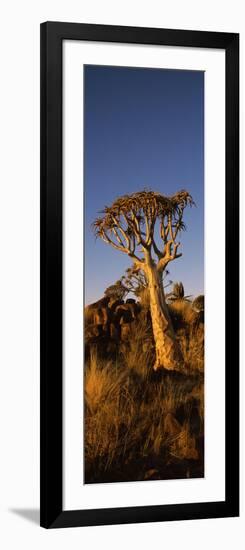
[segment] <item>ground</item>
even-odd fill
[[[202,317],[192,314],[191,305],[184,300],[168,305],[176,333],[184,358],[183,372],[153,371],[154,357],[154,344],[149,317],[145,308],[141,308],[140,314],[127,325],[131,330],[122,331],[123,338],[116,333],[116,339],[111,338],[109,333],[97,328],[96,335],[91,338],[91,330],[86,333],[90,335],[86,341],[85,390],[85,483],[93,483],[200,477],[204,477],[204,325]]]

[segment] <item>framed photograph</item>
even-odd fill
[[[41,25],[41,526],[49,528],[239,516],[239,38],[238,34],[48,22]]]

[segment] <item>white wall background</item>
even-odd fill
[[[241,32],[241,99],[244,95],[244,75],[245,17],[242,0],[227,1],[207,0],[200,2],[193,0],[136,0],[90,0],[86,2],[77,0],[13,0],[5,3],[1,10],[0,85],[1,176],[0,181],[0,257],[1,261],[0,276],[0,367],[1,371],[0,390],[0,420],[1,424],[0,449],[0,535],[1,547],[7,550],[18,546],[37,550],[44,547],[48,550],[54,547],[76,549],[87,545],[91,548],[119,549],[139,547],[143,550],[153,546],[184,550],[213,548],[217,545],[221,548],[243,549],[245,535],[244,478],[242,469],[242,500],[241,518],[182,522],[175,523],[116,526],[49,531],[38,528],[39,485],[39,25],[41,21],[52,20],[220,31]],[[244,136],[244,102],[241,106],[241,139]],[[242,212],[245,206],[245,192],[241,185]],[[241,299],[241,309],[245,310],[245,294],[242,288]],[[242,371],[240,395],[244,396],[244,376]],[[244,249],[245,223],[242,219],[242,246]],[[244,433],[244,406],[242,397],[242,421],[241,432]],[[241,280],[245,280],[244,257],[243,252]],[[245,316],[242,312],[241,335],[245,328]],[[241,158],[241,183],[244,176],[244,162]],[[244,464],[244,439],[243,435],[241,463]],[[240,362],[243,367],[245,354],[243,349]],[[245,147],[241,140],[241,153]]]

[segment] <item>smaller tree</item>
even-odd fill
[[[108,287],[107,288],[104,293],[106,297],[108,297],[113,300],[123,300],[129,292],[128,288],[123,285],[122,280],[123,279],[120,279]]]
[[[140,298],[140,297],[147,287],[147,280],[145,275],[143,271],[138,267],[134,265],[133,266],[129,268],[126,270],[126,274],[122,277],[122,281],[123,283],[127,288],[128,289],[128,293],[130,293],[134,294],[136,298]]]
[[[124,300],[130,293],[134,295],[136,299],[140,300],[142,304],[149,305],[149,299],[148,282],[144,271],[137,267],[133,265],[132,267],[128,268],[123,276],[117,281],[113,284],[107,287],[104,293],[106,297],[115,300]],[[169,271],[167,269],[163,274],[162,281],[164,289],[173,284],[171,280],[164,282],[169,275]]]
[[[148,306],[149,304],[149,294],[148,281],[145,272],[137,266],[134,265],[126,270],[126,275],[121,278],[122,282],[125,287],[128,288],[128,292],[130,292],[135,295],[135,297],[139,299],[141,303]],[[169,274],[168,270],[162,273],[162,284],[164,289],[165,289],[172,284],[172,281],[166,281]]]

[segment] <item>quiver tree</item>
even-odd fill
[[[121,280],[123,285],[128,288],[128,293],[132,292],[131,293],[135,295],[135,297],[140,299],[147,291],[148,282],[144,271],[137,267],[139,266],[134,265],[127,269]]]
[[[122,279],[120,279],[105,289],[104,295],[112,300],[123,300],[129,292],[128,288],[122,283]]]
[[[183,190],[170,197],[151,191],[146,190],[118,198],[110,207],[105,207],[100,218],[96,219],[93,225],[95,235],[114,248],[128,255],[133,262],[134,268],[142,271],[147,279],[149,292],[151,317],[156,353],[155,369],[162,368],[173,370],[181,368],[183,361],[182,355],[176,338],[166,304],[163,286],[163,274],[170,262],[182,256],[179,250],[180,242],[176,240],[181,231],[185,229],[185,225],[183,221],[183,215],[185,207],[194,204],[192,198],[188,192]]]
[[[142,303],[148,302],[147,295],[148,297],[148,282],[146,277],[145,272],[138,267],[134,265],[127,269],[124,275],[117,281],[106,289],[104,293],[106,297],[107,295],[110,299],[121,300],[125,299],[128,294],[133,294],[136,298],[140,299]]]

